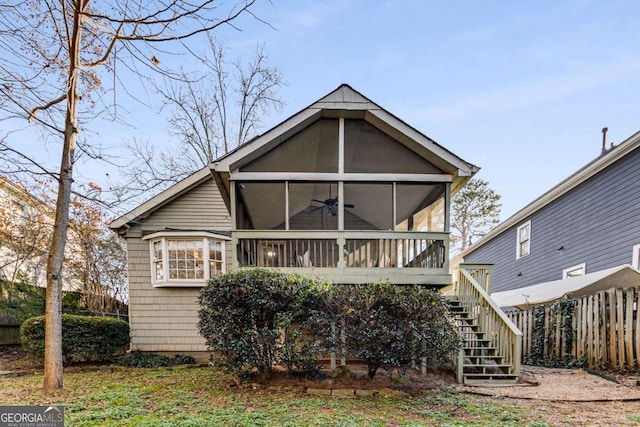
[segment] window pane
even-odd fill
[[[393,138],[377,128],[365,120],[347,120],[345,122],[345,147],[344,152],[345,172],[350,173],[419,173],[428,174],[432,173],[439,174],[441,170]]]
[[[212,261],[222,261],[222,242],[218,241],[209,240],[209,260]]]
[[[162,261],[158,261],[154,263],[155,265],[155,274],[156,280],[160,281],[164,279],[164,274],[163,263]]]
[[[270,172],[338,172],[338,145],[339,123],[338,119],[320,119],[289,138],[272,150],[264,154],[254,161],[242,167],[241,171]]]
[[[158,260],[162,260],[162,241],[156,241],[153,243],[154,253],[154,261]]]
[[[167,239],[169,266],[169,279],[204,279],[203,249],[203,240],[174,239]]]
[[[393,210],[392,183],[377,184],[369,183],[344,183],[345,202],[344,217],[344,226],[346,230],[391,230],[393,226]]]
[[[401,231],[423,231],[444,232],[445,228],[445,185],[439,184],[397,184],[396,211],[397,219],[396,230]]]
[[[292,230],[337,230],[338,226],[337,216],[338,202],[337,194],[339,185],[335,182],[310,182],[308,183],[289,183],[289,228]]]
[[[236,214],[236,223],[238,229],[284,229],[285,219],[285,186],[284,182],[240,182],[236,184],[236,197],[237,201]]]

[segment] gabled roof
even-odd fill
[[[435,165],[457,177],[471,177],[480,169],[476,166],[465,161],[389,112],[385,110],[347,84],[343,84],[330,93],[263,134],[244,144],[213,162],[212,167],[217,172],[230,172],[258,157],[276,146],[290,136],[322,117],[338,117],[339,113],[348,116],[350,112],[356,117],[363,117],[384,131],[423,156],[431,154],[430,159]],[[355,111],[363,114],[355,115]]]
[[[640,271],[629,265],[623,265],[607,269],[577,277],[547,282],[507,291],[492,293],[491,297],[499,307],[513,307],[524,309],[531,306],[553,302],[566,296],[572,298],[590,295],[602,290],[606,290],[613,287],[624,288],[640,286]]]
[[[205,167],[153,197],[147,201],[113,221],[109,224],[109,228],[116,230],[131,222],[146,216],[165,205],[176,198],[202,183],[212,178],[209,167]]]
[[[225,190],[224,179],[220,179],[220,174],[229,172],[267,152],[288,138],[322,117],[338,117],[342,115],[364,118],[416,152],[426,157],[435,165],[454,176],[453,192],[479,171],[478,167],[462,159],[376,104],[346,84],[342,84],[335,90],[261,135],[256,137],[219,158],[211,164],[157,195],[109,224],[111,229],[118,229],[131,222],[146,216],[213,176],[218,183],[225,203],[229,206],[228,194]]]
[[[640,148],[640,130],[618,145],[613,147],[577,171],[507,219],[493,229],[483,237],[460,254],[463,257],[473,252],[480,247],[511,228],[518,225],[523,222],[535,213],[571,191],[581,184],[618,161],[627,155]]]

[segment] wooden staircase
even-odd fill
[[[489,296],[490,280],[492,269],[492,264],[463,264],[459,265],[457,281],[442,290],[449,302],[451,318],[460,331],[463,341],[463,346],[454,364],[459,384],[486,383],[513,383],[517,381],[520,373],[522,346],[522,334],[513,323]]]
[[[478,317],[471,311],[462,305],[456,296],[450,296],[448,300],[450,313],[453,321],[459,329],[463,340],[463,345],[458,362],[461,366],[461,383],[466,384],[491,383],[509,384],[517,382],[519,375],[512,363],[506,363],[505,356],[500,354],[500,349],[492,344],[494,340],[487,338],[487,331],[484,331],[482,325],[478,323]]]

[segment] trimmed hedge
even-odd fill
[[[343,351],[347,354],[367,361],[369,378],[373,378],[380,367],[402,367],[413,361],[418,364],[425,359],[428,365],[435,367],[447,362],[450,358],[451,354],[458,351],[461,345],[461,338],[457,330],[449,320],[446,303],[443,296],[438,292],[419,285],[405,286],[386,284],[371,284],[367,285],[330,285],[318,290],[323,303],[322,309],[312,311],[313,315],[305,324],[314,331],[319,340],[321,347],[328,351]]]
[[[315,363],[310,343],[303,336],[298,325],[309,317],[310,306],[313,302],[313,280],[305,276],[287,274],[263,269],[252,269],[229,273],[210,281],[209,285],[201,290],[198,328],[218,364],[236,372],[255,369],[262,374],[269,374],[275,364],[279,364],[291,371],[305,372],[315,370]]]
[[[81,316],[62,314],[62,352],[65,365],[80,362],[103,362],[113,360],[114,356],[127,350],[130,340],[128,323],[119,319],[104,317]],[[39,316],[28,319],[21,325],[20,332],[23,349],[35,359],[40,361],[44,359],[45,316]]]
[[[213,280],[200,293],[199,329],[206,341],[216,363],[237,372],[256,370],[263,374],[269,374],[274,365],[281,365],[289,371],[309,372],[315,370],[314,354],[333,352],[367,361],[369,378],[373,378],[379,368],[401,367],[424,361],[430,366],[436,367],[450,360],[451,355],[459,350],[462,338],[449,319],[445,300],[438,292],[422,286],[403,286],[387,284],[352,285],[336,285],[319,283],[310,278],[261,269],[253,269],[229,273]]]

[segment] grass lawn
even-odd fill
[[[178,368],[172,369],[130,369],[111,372],[88,372],[64,373],[64,390],[48,397],[41,393],[42,377],[37,375],[0,379],[0,401],[2,405],[64,405],[66,426],[219,426],[412,426],[434,425],[443,426],[529,426],[568,425],[548,422],[545,408],[537,405],[532,401],[493,398],[461,394],[450,388],[427,392],[418,396],[389,398],[378,397],[362,398],[313,397],[298,391],[275,391],[263,388],[255,389],[239,389],[229,387],[231,378],[209,367]]]
[[[230,378],[210,367],[197,367],[188,369],[160,369],[154,370],[134,369],[111,372],[90,372],[64,373],[64,390],[49,397],[41,393],[42,376],[26,376],[0,380],[0,400],[3,405],[36,405],[57,404],[65,406],[65,418],[67,426],[116,426],[125,425],[148,426],[201,426],[224,425],[291,426],[345,426],[496,425],[547,425],[529,420],[539,418],[530,409],[509,405],[506,400],[494,400],[462,396],[449,388],[419,396],[389,399],[381,398],[346,398],[312,397],[297,391],[286,392],[263,389],[238,390],[229,387]]]

